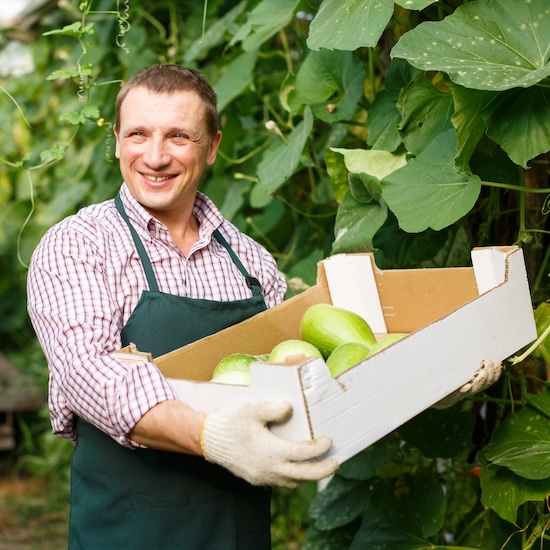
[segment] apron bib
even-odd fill
[[[149,449],[131,449],[121,446],[108,435],[81,419],[77,419],[78,442],[71,463],[71,504],[69,538],[69,548],[87,550],[196,550],[262,550],[271,548],[270,523],[271,488],[253,486],[224,469],[199,457]],[[149,258],[137,233],[129,221],[118,194],[114,203],[130,229],[149,284],[149,290],[144,292],[121,333],[123,347],[132,342],[142,351],[147,351],[156,357],[242,321],[266,309],[259,282],[250,275],[217,229],[213,235],[225,247],[251,288],[252,296],[247,299],[225,302],[175,296],[160,292]]]

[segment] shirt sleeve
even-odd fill
[[[154,405],[175,397],[168,383],[153,363],[145,361],[129,366],[118,360],[114,353],[120,348],[121,314],[108,284],[104,261],[92,233],[83,233],[66,224],[54,227],[45,236],[33,254],[28,275],[28,309],[30,318],[49,365],[50,374],[49,401],[53,432],[76,442],[77,437],[74,428],[74,414],[82,418],[107,433],[122,445],[138,446],[126,436],[142,416]]]

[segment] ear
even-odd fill
[[[222,134],[219,130],[211,141],[207,155],[206,164],[210,165],[214,164],[215,160],[216,160],[218,148],[222,138]]]
[[[119,136],[119,132],[117,127],[116,124],[113,126],[113,130],[115,137],[115,157],[120,160],[120,153]]]

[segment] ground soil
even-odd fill
[[[67,545],[68,504],[64,506],[58,502],[52,503],[51,493],[52,489],[51,482],[35,478],[15,477],[0,477],[0,550],[65,550]]]

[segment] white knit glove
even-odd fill
[[[438,402],[432,407],[438,409],[444,409],[450,407],[467,397],[478,393],[488,388],[498,380],[501,374],[503,367],[501,363],[485,359],[481,362],[480,366],[475,372],[470,380],[460,388]]]
[[[220,465],[254,485],[270,485],[296,488],[301,482],[318,480],[328,477],[337,470],[338,464],[335,459],[329,458],[313,461],[328,451],[332,445],[331,439],[323,436],[310,441],[290,441],[274,435],[269,428],[269,424],[283,421],[290,417],[292,410],[291,404],[283,401],[257,401],[244,403],[207,415],[201,436],[201,446],[206,460]]]

